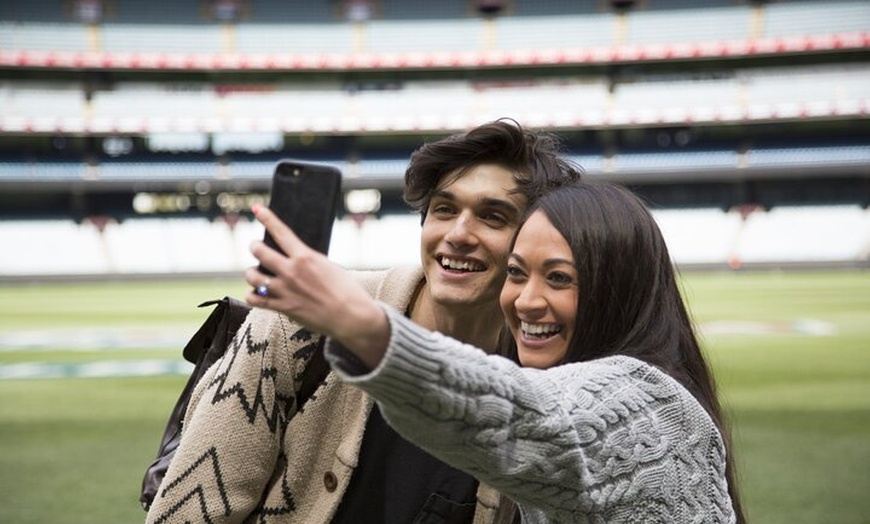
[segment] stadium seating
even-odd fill
[[[671,257],[676,264],[686,267],[702,265],[721,268],[727,267],[739,240],[743,224],[740,214],[736,212],[724,212],[719,209],[702,208],[685,210],[655,210],[654,216],[666,240]]]
[[[57,4],[43,0],[46,16],[34,11],[12,12],[0,6],[0,49],[37,64],[49,65],[66,53],[112,53],[110,62],[135,68],[149,65],[155,54],[179,55],[156,62],[157,67],[209,69],[213,61],[188,61],[188,55],[268,53],[277,61],[283,52],[301,55],[430,53],[429,61],[447,53],[471,54],[472,63],[485,64],[489,51],[515,51],[508,63],[536,63],[542,55],[522,55],[537,50],[558,52],[561,60],[585,62],[624,57],[637,59],[700,54],[720,55],[782,52],[835,45],[864,47],[870,4],[856,0],[772,3],[760,7],[708,0],[704,2],[649,2],[647,7],[623,14],[572,2],[544,2],[537,8],[519,3],[494,20],[479,18],[461,2],[384,2],[377,16],[362,24],[350,24],[327,8],[327,2],[252,2],[248,14],[232,24],[216,24],[194,4],[173,5],[162,12],[159,5],[117,0],[111,14],[99,25],[87,26],[55,15]],[[366,69],[374,62],[390,61],[390,56],[369,57],[356,64]],[[304,67],[328,69],[335,63],[315,59]],[[223,64],[231,69],[250,62],[232,59]],[[173,24],[167,24],[164,12],[173,11]],[[56,51],[51,57],[33,51]],[[97,59],[91,65],[102,67],[105,60]],[[577,53],[585,47],[591,54]],[[617,49],[625,45],[636,49]]]
[[[636,179],[664,174],[671,176],[684,176],[698,172],[700,165],[705,171],[786,172],[804,171],[815,166],[825,166],[832,174],[842,169],[853,170],[870,164],[870,145],[825,146],[759,147],[743,154],[731,149],[683,151],[620,152],[607,158],[597,154],[568,155],[589,175],[622,178],[626,176]],[[273,171],[275,160],[239,160],[223,166],[214,161],[196,160],[134,161],[110,160],[95,166],[88,166],[76,161],[59,162],[7,161],[0,160],[0,182],[106,180],[150,181],[233,179],[262,179]],[[367,158],[354,162],[324,158],[319,161],[339,167],[347,179],[370,179],[372,185],[394,187],[400,183],[407,164],[407,157],[390,158]]]
[[[31,275],[48,276],[61,274],[105,274],[110,270],[103,243],[97,230],[88,224],[77,224],[71,220],[13,220],[0,222],[0,245],[4,246],[0,254],[0,275],[8,276],[19,275]]]
[[[256,263],[248,248],[251,242],[262,238],[263,226],[244,217],[230,223],[221,220],[210,221],[203,218],[143,218],[107,223],[102,233],[90,222],[79,224],[69,221],[0,221],[0,244],[19,248],[0,253],[0,274],[9,277],[29,275],[94,275],[107,274],[134,275],[238,273]],[[762,209],[751,212],[745,218],[736,210],[727,211],[711,208],[655,210],[653,214],[663,233],[674,263],[683,268],[720,268],[783,267],[831,263],[858,267],[870,261],[870,212],[858,206],[784,206],[766,211]],[[351,216],[336,220],[329,257],[338,264],[355,269],[376,269],[398,264],[414,264],[419,258],[419,216],[408,214],[356,220]]]
[[[740,263],[778,263],[856,261],[867,258],[870,247],[870,214],[858,206],[777,207],[767,212],[749,214],[734,255]]]
[[[868,28],[867,22],[870,11],[870,4],[863,2],[838,1],[820,3],[812,2],[770,3],[765,8],[764,35],[772,37],[786,37],[801,34],[817,34],[831,30],[842,33],[866,32]]]
[[[95,91],[87,104],[81,86],[63,85],[38,89],[14,83],[0,84],[0,98],[9,109],[0,116],[0,134],[35,129],[50,132],[124,133],[203,132],[358,133],[366,132],[455,131],[509,114],[531,126],[560,128],[590,125],[604,126],[763,121],[779,118],[840,118],[850,115],[860,117],[870,111],[870,67],[861,64],[823,67],[800,67],[750,72],[739,70],[734,78],[690,79],[672,78],[621,83],[610,92],[604,77],[593,79],[569,78],[516,85],[489,85],[458,81],[408,82],[400,88],[354,91],[333,83],[304,88],[275,86],[256,92],[222,92],[210,84],[188,84],[179,90],[154,83],[118,84],[114,89]]]
[[[236,20],[219,22],[199,0],[111,0],[99,24],[76,21],[69,2],[33,0],[0,4],[0,164],[0,189],[9,195],[23,188],[106,188],[177,187],[245,185],[266,180],[276,160],[290,153],[338,166],[354,188],[397,188],[412,148],[425,137],[440,135],[508,115],[531,127],[555,129],[571,136],[569,156],[586,170],[587,177],[656,185],[723,185],[730,196],[719,205],[704,198],[654,210],[676,263],[684,267],[739,267],[812,264],[868,265],[866,170],[870,157],[865,124],[870,113],[869,3],[862,0],[750,2],[727,0],[644,0],[631,9],[612,9],[609,2],[558,0],[513,1],[497,16],[481,16],[467,0],[420,2],[379,0],[369,20],[349,22],[332,1],[245,0]],[[106,222],[56,217],[60,214],[87,216],[79,207],[25,220],[26,206],[9,213],[0,207],[0,243],[22,247],[0,253],[0,275],[234,273],[254,263],[247,246],[263,229],[246,217],[197,216],[193,207],[176,217],[118,212]],[[359,221],[348,215],[336,221],[332,257],[347,267],[370,268],[417,260],[418,219],[391,210],[383,216]],[[856,189],[845,205],[835,205],[803,188],[789,192],[787,186],[810,177]],[[69,265],[51,257],[31,239],[40,237],[71,252]],[[777,194],[799,195],[800,205],[759,194],[762,185],[787,187]],[[130,142],[130,155],[99,148],[104,137]],[[74,152],[63,143],[91,142]],[[744,205],[766,206],[748,214]]]

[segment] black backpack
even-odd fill
[[[212,312],[183,349],[183,357],[195,366],[170,415],[155,459],[147,469],[143,478],[140,497],[141,506],[147,511],[150,507],[179,444],[183,420],[194,388],[208,368],[224,355],[228,345],[232,340],[251,308],[242,301],[229,297],[218,300],[213,300],[202,303],[198,307],[216,306]],[[322,349],[324,338],[320,337],[318,345],[306,367],[297,397],[298,410],[317,388],[328,372],[329,368],[323,356]]]

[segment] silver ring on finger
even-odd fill
[[[269,296],[269,288],[270,280],[267,279],[266,281],[256,287],[255,292],[258,296],[265,297]]]

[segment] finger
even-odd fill
[[[255,216],[264,226],[274,239],[276,243],[288,257],[295,253],[308,248],[289,227],[276,215],[267,207],[259,205],[254,205],[251,210]]]
[[[244,297],[246,302],[253,307],[267,307],[269,303],[269,299],[274,297],[274,290],[276,283],[280,283],[280,280],[274,280],[270,277],[262,273],[255,267],[250,267],[245,271],[244,278],[247,283],[251,286]]]
[[[256,295],[263,297],[269,296],[274,297],[278,295],[277,290],[281,287],[281,283],[280,279],[274,278],[259,271],[257,267],[249,267],[244,274],[244,279]]]
[[[268,308],[271,298],[267,296],[265,297],[258,295],[254,289],[252,289],[245,293],[244,299],[247,304],[252,307],[264,308]]]
[[[274,274],[280,273],[281,264],[287,262],[287,257],[282,253],[268,246],[263,242],[258,240],[251,243],[250,250],[253,255],[263,266]],[[254,269],[257,274],[260,275],[259,280],[268,276],[263,273]]]
[[[265,282],[269,277],[258,270],[257,266],[253,266],[246,269],[244,275],[244,280],[251,288],[255,288]]]
[[[264,275],[258,271],[256,267],[250,267],[245,270],[245,281],[249,286],[253,287],[257,287],[263,280]]]

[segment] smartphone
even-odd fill
[[[273,174],[269,207],[276,215],[294,231],[296,235],[310,247],[328,255],[331,234],[341,196],[341,171],[334,166],[297,160],[282,160],[277,163]],[[281,251],[267,230],[264,237],[264,243],[274,249]],[[260,264],[259,271],[274,276],[272,272]]]

